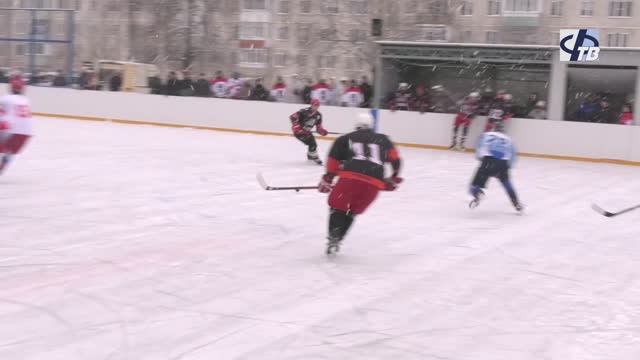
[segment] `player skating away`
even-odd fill
[[[322,178],[318,187],[320,192],[326,193],[331,192],[328,201],[330,209],[327,255],[338,251],[340,243],[352,224],[355,216],[362,214],[375,199],[379,190],[394,190],[402,180],[399,176],[401,161],[395,146],[387,136],[373,131],[374,118],[368,113],[358,114],[355,131],[344,135],[335,140],[330,151],[326,167],[327,172]],[[391,163],[393,172],[390,178],[384,178],[384,163]],[[337,175],[340,179],[332,189],[332,183]]]
[[[489,178],[494,177],[498,178],[507,192],[512,203],[517,211],[523,211],[523,206],[519,201],[516,193],[510,180],[509,171],[515,162],[517,157],[515,147],[512,141],[507,135],[503,133],[504,129],[502,122],[498,122],[494,124],[494,131],[486,132],[481,136],[480,141],[476,149],[476,158],[482,162],[474,177],[470,189],[471,194],[474,198],[469,205],[470,208],[476,208],[484,195],[483,189],[484,189]]]
[[[322,115],[318,110],[320,106],[320,101],[316,99],[312,99],[310,107],[302,109],[291,115],[290,118],[292,125],[292,130],[295,137],[303,143],[308,146],[307,158],[322,166],[322,162],[318,156],[317,151],[317,143],[315,138],[312,133],[314,127],[321,136],[326,136],[327,132],[322,125]]]
[[[19,153],[33,133],[30,105],[29,101],[23,94],[25,85],[21,75],[13,75],[10,80],[10,84],[11,94],[5,96],[0,99],[0,174],[5,170],[15,154]]]
[[[465,98],[455,119],[453,131],[453,137],[451,146],[448,148],[453,149],[458,145],[457,140],[458,129],[462,126],[459,145],[459,149],[465,151],[464,143],[465,143],[471,121],[477,113],[479,106],[480,94],[477,92],[472,92]]]

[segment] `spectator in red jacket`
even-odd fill
[[[633,123],[633,114],[631,111],[631,106],[628,104],[624,104],[622,112],[620,116],[619,123],[625,125],[632,125]]]

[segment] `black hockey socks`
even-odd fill
[[[457,135],[459,127],[458,126],[454,126],[453,132],[452,143],[450,147],[451,148],[455,147],[457,142],[456,139],[457,139]]]
[[[507,180],[502,182],[502,184],[507,192],[511,201],[514,206],[514,207],[518,208],[520,205],[518,200],[517,195],[510,181],[508,180]]]
[[[353,222],[353,215],[344,212],[336,209],[330,209],[329,230],[328,240],[332,241],[340,241],[343,239]]]
[[[463,127],[462,133],[460,141],[460,146],[463,147],[466,140],[469,128],[469,126],[468,125]]]
[[[13,155],[7,154],[1,154],[0,152],[0,174],[2,174],[2,173],[8,165],[11,160],[12,156]]]

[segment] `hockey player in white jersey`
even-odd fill
[[[11,94],[0,98],[0,174],[5,170],[15,154],[20,152],[28,140],[33,134],[33,128],[29,101],[23,94],[25,85],[21,75],[13,75],[10,80],[10,84]]]
[[[504,132],[503,123],[499,122],[494,125],[494,130],[483,134],[476,149],[476,158],[482,162],[476,172],[470,187],[470,191],[473,198],[468,207],[473,208],[477,207],[484,196],[483,190],[489,178],[493,177],[497,177],[507,192],[512,203],[516,210],[520,212],[524,209],[519,201],[510,179],[509,171],[515,162],[517,157],[515,146],[510,138]]]

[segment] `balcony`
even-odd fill
[[[502,12],[503,26],[525,28],[536,27],[540,25],[540,19],[542,12],[542,0],[508,0],[503,3],[504,6]]]

